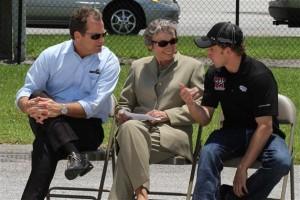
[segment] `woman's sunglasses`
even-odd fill
[[[172,38],[172,39],[168,41],[164,40],[158,41],[152,41],[152,43],[158,43],[156,44],[160,47],[165,47],[169,44],[173,45],[177,43],[178,42],[178,38]]]
[[[86,32],[86,34],[89,34],[91,39],[94,40],[98,40],[100,38],[104,38],[107,34],[107,32],[101,33],[92,33]]]

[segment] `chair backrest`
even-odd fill
[[[278,97],[278,113],[279,113],[277,117],[280,123],[283,124],[291,124],[295,125],[296,121],[296,109],[294,103],[287,97],[283,95],[279,94]]]
[[[115,108],[117,104],[117,100],[114,94],[112,94],[110,98],[111,98],[111,109],[109,115],[109,116],[113,118],[115,114]]]
[[[288,144],[289,149],[290,153],[293,153],[294,138],[296,122],[297,118],[296,113],[296,108],[293,102],[287,97],[283,95],[279,94],[278,97],[278,114],[277,118],[280,124],[289,124],[290,126],[290,136]]]

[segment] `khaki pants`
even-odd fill
[[[116,166],[115,176],[113,182],[110,194],[108,199],[113,200],[128,200],[133,199],[134,191],[142,185],[149,190],[149,167],[150,163],[157,163],[175,155],[166,149],[160,146],[160,134],[158,130],[152,128],[147,124],[143,122],[134,120],[130,120],[120,126],[118,132],[117,137],[117,141],[120,148],[119,151]]]

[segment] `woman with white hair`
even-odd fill
[[[144,42],[146,46],[153,55],[139,59],[133,62],[119,100],[119,104],[116,109],[116,113],[117,119],[120,125],[118,129],[116,138],[119,149],[114,180],[110,194],[108,199],[115,200],[131,199],[136,195],[137,200],[148,199],[149,183],[149,163],[157,163],[176,155],[181,155],[192,161],[192,125],[194,122],[184,102],[179,95],[180,83],[188,85],[195,98],[199,101],[202,95],[203,89],[203,79],[204,69],[202,63],[190,57],[182,55],[177,51],[176,45],[178,41],[176,27],[176,23],[169,20],[158,19],[151,22],[144,32]],[[154,118],[148,121],[134,120],[128,116],[128,112],[144,114]]]

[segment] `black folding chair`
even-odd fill
[[[100,200],[103,192],[109,192],[109,190],[105,189],[104,190],[104,185],[108,164],[108,163],[111,157],[112,159],[112,165],[113,171],[114,173],[115,163],[114,148],[113,143],[116,127],[116,122],[114,116],[114,110],[115,106],[117,103],[117,101],[114,95],[113,95],[111,96],[113,105],[112,106],[112,111],[110,112],[111,124],[108,143],[106,150],[100,149],[99,149],[95,151],[81,152],[91,161],[100,160],[104,160],[104,164],[100,181],[99,188],[95,188],[73,187],[51,187],[48,192],[47,196],[47,200],[50,200],[50,197],[61,198],[83,199],[87,199]],[[89,195],[71,194],[70,195],[71,191],[93,192],[98,192],[97,197]],[[61,192],[64,191],[70,191],[67,195]]]

